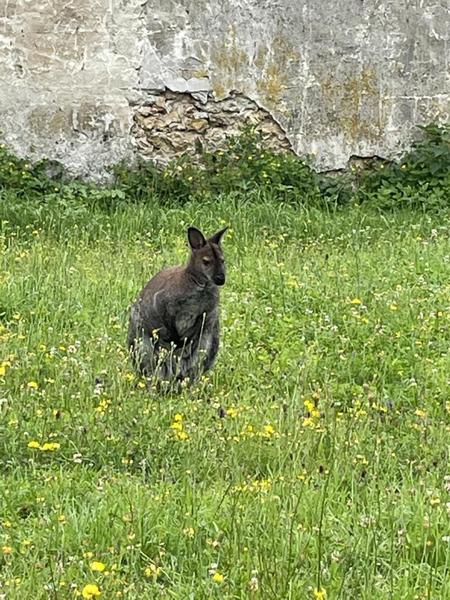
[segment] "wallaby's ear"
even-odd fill
[[[197,250],[201,248],[206,245],[206,240],[204,236],[200,230],[194,227],[188,227],[188,238],[189,244],[192,250]]]
[[[228,228],[228,226],[217,232],[212,236],[211,236],[209,241],[213,242],[215,244],[220,245],[222,239],[224,235]]]

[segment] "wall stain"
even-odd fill
[[[321,83],[321,89],[324,109],[328,115],[332,114],[336,125],[349,140],[356,141],[362,138],[373,140],[380,136],[383,129],[382,118],[379,114],[376,120],[363,114],[370,109],[374,109],[378,112],[379,89],[375,71],[369,67],[364,67],[358,75],[339,80],[334,77],[326,77]]]
[[[286,38],[283,34],[277,34],[272,39],[270,44],[262,46],[258,48],[254,62],[255,66],[259,69],[261,74],[257,81],[257,89],[264,104],[270,108],[276,108],[280,109],[280,103],[282,102],[285,90],[287,89],[292,71],[297,71],[301,58],[300,54]]]
[[[239,46],[236,29],[234,25],[230,25],[227,38],[217,43],[212,43],[210,54],[212,65],[210,72],[211,85],[216,98],[220,99],[226,96],[229,90],[240,90],[244,81],[248,73],[249,59],[248,53]]]

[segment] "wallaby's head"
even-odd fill
[[[200,230],[194,227],[188,227],[188,240],[191,251],[191,255],[189,263],[189,269],[194,273],[196,278],[201,281],[206,283],[211,282],[221,287],[225,282],[225,267],[224,256],[221,247],[221,241],[227,227],[219,231],[207,240]]]

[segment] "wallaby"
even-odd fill
[[[219,289],[225,282],[225,265],[221,242],[227,227],[219,231],[208,239],[196,227],[189,227],[187,233],[191,254],[187,265],[164,269],[155,275],[145,286],[131,309],[128,336],[128,344],[134,364],[140,373],[147,377],[155,377],[159,380],[193,381],[213,366],[219,347]]]

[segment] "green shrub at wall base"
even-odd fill
[[[182,204],[194,200],[202,201],[216,198],[220,195],[237,194],[244,200],[267,198],[277,201],[320,207],[337,207],[351,203],[365,203],[382,210],[410,207],[435,211],[448,206],[450,201],[450,126],[429,125],[421,128],[421,137],[399,161],[383,162],[375,167],[356,172],[351,170],[333,176],[316,172],[310,165],[310,161],[288,153],[277,153],[265,147],[263,140],[252,129],[244,129],[240,135],[229,139],[223,151],[206,152],[199,146],[196,156],[185,155],[162,168],[149,161],[140,160],[133,168],[123,163],[111,167],[112,183],[103,186],[76,180],[67,180],[61,175],[56,179],[49,176],[49,161],[43,161],[33,164],[10,153],[4,145],[0,145],[0,197],[5,203],[14,203],[13,212],[26,203],[21,220],[26,212],[35,212],[42,203],[58,209],[78,211],[82,205],[93,205],[102,210],[114,209],[128,203]]]

